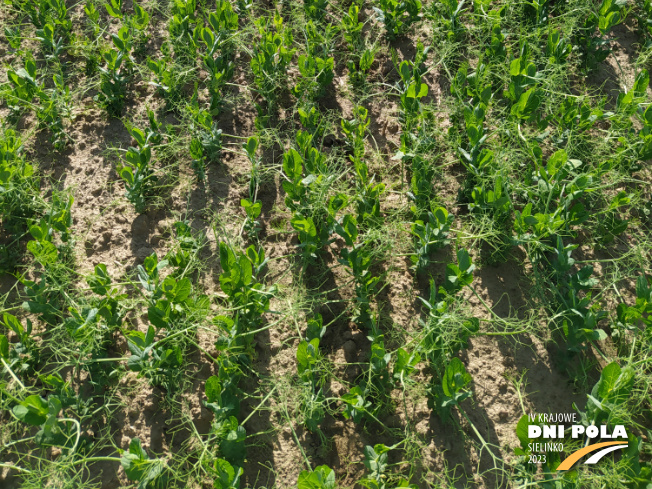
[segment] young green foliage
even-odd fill
[[[591,278],[593,267],[589,265],[585,266],[574,272],[575,261],[571,256],[572,251],[576,249],[577,245],[563,245],[562,237],[557,237],[556,257],[552,262],[552,267],[555,272],[556,285],[555,289],[555,299],[558,305],[558,314],[561,318],[562,330],[569,352],[578,352],[587,348],[590,343],[606,339],[607,335],[603,330],[597,327],[599,321],[606,316],[605,312],[598,309],[596,304],[591,304],[591,294],[590,289],[597,285],[597,281]]]
[[[434,382],[430,390],[429,407],[436,409],[438,415],[445,421],[449,420],[451,415],[451,411],[455,406],[461,409],[460,404],[466,399],[471,397],[472,393],[469,388],[473,378],[467,372],[463,364],[459,358],[453,357],[446,366],[440,384]]]
[[[267,101],[270,108],[274,107],[278,95],[278,91],[283,85],[287,69],[294,54],[295,50],[292,46],[293,37],[289,29],[284,26],[282,18],[277,12],[270,27],[269,19],[259,18],[256,23],[260,37],[254,44],[250,66],[254,76],[254,81],[261,96]]]
[[[405,33],[410,27],[413,24],[421,19],[421,13],[422,3],[418,0],[406,0],[400,2],[396,0],[379,0],[378,7],[373,7],[379,21],[385,25],[386,34],[390,40]]]
[[[437,207],[427,214],[428,221],[417,220],[411,224],[410,232],[414,238],[414,243],[415,253],[410,256],[417,273],[424,271],[430,263],[431,254],[438,249],[448,245],[450,241],[448,237],[454,217],[447,212],[445,208],[441,207]]]
[[[214,324],[219,327],[222,333],[216,344],[219,351],[228,350],[238,355],[243,360],[253,355],[252,347],[253,337],[252,332],[259,328],[263,319],[263,314],[268,311],[270,300],[277,290],[274,286],[267,288],[256,279],[264,267],[266,262],[264,251],[261,247],[257,252],[253,245],[246,250],[246,254],[234,251],[227,243],[220,242],[220,264],[223,269],[219,279],[222,290],[228,297],[229,303],[235,312],[232,317],[218,316],[213,319]]]
[[[158,179],[150,165],[152,156],[152,147],[161,142],[161,136],[158,132],[158,125],[150,112],[150,127],[144,131],[127,123],[127,128],[136,143],[137,147],[130,146],[125,155],[125,160],[117,166],[117,172],[125,183],[126,190],[125,195],[139,213],[145,212],[146,198],[150,192],[152,185]]]
[[[297,485],[297,489],[337,489],[335,473],[331,468],[325,465],[321,465],[310,471],[304,470],[299,474]]]
[[[122,454],[120,461],[123,468],[129,480],[138,482],[138,489],[156,489],[165,487],[168,479],[167,468],[165,461],[161,459],[150,459],[146,451],[143,449],[139,438],[133,438],[130,442],[128,450],[118,450]]]

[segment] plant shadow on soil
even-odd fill
[[[465,425],[464,419],[455,412],[452,413],[453,419],[445,422],[432,410],[428,408],[427,429],[424,437],[430,447],[431,454],[437,458],[429,463],[424,459],[415,461],[413,482],[424,480],[427,474],[439,469],[449,479],[454,482],[454,487],[466,487],[470,484],[477,484],[480,479],[485,487],[506,487],[504,479],[499,479],[501,471],[495,471],[491,457],[486,453],[477,453],[478,440],[470,428],[460,428],[455,425]],[[447,264],[456,262],[452,246],[448,245],[432,253],[430,264],[420,273],[414,277],[414,284],[420,297],[429,298],[431,291],[430,279],[436,289],[444,282]],[[467,414],[488,443],[499,446],[500,440],[489,415],[479,402],[466,402],[463,406]],[[427,313],[421,301],[415,298],[413,306],[416,311],[421,311],[422,320],[426,320]],[[467,351],[460,355],[465,364],[469,364]],[[407,257],[405,263],[408,271],[413,264]],[[474,398],[478,398],[475,385],[473,386]],[[428,487],[428,483],[424,482],[418,487]]]
[[[492,343],[498,349],[496,353],[501,359],[502,365],[499,370],[512,371],[516,376],[525,375],[522,387],[526,405],[536,413],[571,412],[573,401],[580,407],[585,401],[577,395],[567,376],[552,360],[556,357],[546,346],[528,334],[523,333],[513,336],[497,337]],[[537,307],[532,301],[532,284],[527,283],[523,272],[519,263],[524,263],[525,258],[517,249],[508,260],[503,263],[483,267],[476,272],[483,290],[493,305],[492,310],[496,315],[504,319],[515,318],[526,321],[529,307]]]
[[[631,70],[627,72],[622,71],[637,65],[637,50],[635,46],[640,43],[640,37],[632,27],[625,24],[619,24],[612,29],[612,51],[606,59],[600,63],[595,70],[586,77],[586,84],[605,96],[607,100],[605,108],[609,110],[615,110],[618,94],[625,90],[631,90],[636,73]],[[619,86],[619,82],[628,84],[626,86]]]
[[[262,406],[249,420],[246,427],[249,434],[255,433],[252,443],[247,442],[248,451],[244,469],[244,481],[252,487],[276,487],[288,473],[298,472],[299,468],[294,466],[293,458],[296,454],[295,440],[287,430],[280,430],[278,426],[279,419],[272,420],[272,410]],[[256,360],[252,366],[254,370],[260,374],[260,380],[271,379],[282,372],[276,371],[278,365],[272,369],[270,360],[274,357],[279,357],[279,351],[274,352],[273,342],[267,329],[256,335]],[[294,283],[304,283],[308,294],[315,294],[319,296],[324,293],[323,286],[334,281],[319,276],[319,280],[307,279],[305,283],[302,274],[297,264],[292,264],[290,258],[290,267],[292,271]],[[301,450],[311,455],[314,451],[316,436],[305,430],[302,426],[294,424],[294,420],[289,420],[301,444]],[[256,398],[243,403],[242,417],[246,417],[262,402]],[[257,390],[262,384],[257,379],[246,377],[244,381],[244,389],[250,392]],[[321,311],[326,325],[331,320],[330,309],[322,307]],[[281,332],[281,345],[295,333],[289,332]],[[260,390],[259,395],[265,397],[270,390]],[[328,299],[340,300],[329,294]],[[330,329],[328,329],[325,338],[330,337]],[[290,360],[288,364],[293,365],[294,360]]]
[[[486,449],[478,450],[481,445],[477,437],[470,427],[467,428],[464,418],[455,412],[451,413],[452,419],[445,422],[433,411],[430,416],[427,437],[431,439],[435,453],[442,454],[442,464],[446,471],[446,478],[453,480],[456,488],[466,488],[481,481],[484,487],[500,488],[508,487],[500,466],[494,467],[490,454],[486,453]],[[487,412],[476,403],[472,408],[472,402],[465,402],[463,408],[487,443],[491,444],[491,450],[498,456],[499,438]],[[416,473],[417,477],[426,472],[432,472],[432,467],[419,466]]]
[[[258,409],[247,422],[246,429],[249,436],[256,434],[252,443],[247,442],[247,457],[243,468],[244,472],[243,477],[246,484],[250,487],[274,487],[276,480],[274,469],[274,447],[277,443],[278,437],[272,421],[270,409]],[[251,367],[263,378],[270,377],[270,361],[272,354],[270,347],[271,342],[269,330],[267,329],[256,335],[256,358]],[[250,393],[257,391],[264,397],[269,392],[259,389],[260,383],[254,377],[246,376],[243,382],[243,389]],[[257,408],[260,401],[254,397],[246,400],[242,405],[241,416],[243,420],[250,415],[253,410]]]
[[[308,267],[308,273],[301,274],[297,269],[295,279],[305,284],[310,304],[321,304],[314,312],[322,315],[324,325],[328,325],[319,347],[327,357],[336,359],[335,369],[337,377],[346,384],[355,385],[362,371],[358,363],[363,362],[370,356],[370,344],[365,332],[358,329],[347,314],[349,305],[342,295],[342,286],[337,285],[352,278],[340,268],[337,274],[333,272],[332,266],[335,261],[335,250],[331,248],[320,255],[320,260]],[[346,473],[341,482],[344,487],[352,487],[362,475],[361,463],[352,468],[351,463],[358,462],[364,446],[384,442],[391,446],[392,440],[372,423],[365,427],[363,434],[351,420],[345,420],[339,415],[335,416],[327,414],[320,427],[322,433],[312,433],[299,426],[297,431],[302,447],[313,465],[325,464],[337,471]],[[338,397],[349,390],[337,381],[332,381],[324,387],[325,397]]]

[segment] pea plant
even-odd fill
[[[463,200],[469,200],[469,194],[476,185],[480,183],[488,176],[494,173],[493,166],[494,160],[492,151],[482,147],[488,136],[484,130],[484,121],[487,107],[484,103],[478,102],[475,106],[465,107],[463,113],[468,145],[466,148],[460,147],[458,149],[462,157],[462,162],[466,168],[468,175],[463,188],[459,191]]]
[[[510,187],[503,180],[502,176],[496,176],[493,185],[486,183],[474,187],[471,193],[471,201],[468,206],[471,213],[481,219],[484,217],[489,219],[493,226],[498,239],[490,242],[492,246],[492,257],[498,258],[503,257],[512,244],[511,234],[512,226],[511,215],[512,217],[512,203],[510,197]]]
[[[336,482],[335,472],[329,467],[325,465],[321,465],[312,470],[303,470],[299,475],[297,483],[297,489],[337,489]]]
[[[248,365],[253,354],[252,348],[253,336],[263,320],[263,315],[269,308],[269,301],[275,293],[275,287],[266,288],[256,280],[266,263],[264,251],[250,246],[245,253],[236,252],[226,243],[220,242],[220,263],[223,271],[220,276],[220,283],[222,290],[228,297],[229,309],[234,313],[230,316],[222,315],[214,317],[212,322],[217,327],[221,334],[214,346],[222,353],[216,360],[218,364],[218,374],[209,378],[206,383],[205,390],[207,400],[203,404],[214,413],[214,417],[208,437],[208,443],[218,449],[213,467],[218,487],[238,487],[246,452],[245,442],[246,436],[245,428],[238,421],[241,393],[238,384],[242,376],[241,365]]]
[[[19,135],[12,129],[6,129],[0,138],[0,184],[5,189],[0,194],[0,215],[3,221],[4,228],[8,235],[21,234],[25,231],[28,219],[33,219],[42,205],[32,195],[40,188],[40,179],[35,173],[35,168],[25,158],[23,152],[23,142]],[[3,252],[2,263],[9,255],[9,248],[3,244],[2,248]]]
[[[352,3],[345,15],[343,15],[340,25],[343,37],[347,44],[349,51],[357,52],[362,45],[362,31],[364,24],[359,19],[360,8],[356,3]]]
[[[219,328],[221,335],[216,344],[217,350],[226,350],[234,352],[242,360],[253,355],[253,336],[262,323],[264,314],[268,311],[270,300],[277,290],[274,286],[266,287],[256,279],[260,274],[266,263],[265,254],[262,248],[258,250],[252,245],[247,249],[246,253],[236,252],[228,245],[222,242],[220,246],[220,263],[223,271],[220,276],[220,284],[223,292],[227,294],[230,306],[235,312],[231,317],[222,315],[214,318],[213,323]]]
[[[348,203],[345,196],[341,194],[327,198],[326,193],[335,177],[327,172],[325,157],[312,144],[312,136],[306,132],[299,131],[296,138],[298,150],[293,148],[284,154],[283,163],[283,171],[286,180],[281,184],[286,193],[285,204],[293,213],[291,224],[294,230],[298,233],[299,245],[303,257],[309,261],[317,256],[317,252],[327,243],[333,231],[336,213]],[[324,208],[324,202],[328,198],[326,208]]]
[[[119,460],[123,468],[128,479],[139,483],[138,487],[147,488],[157,488],[164,487],[169,481],[169,477],[168,468],[164,459],[151,458],[142,446],[139,438],[133,438],[130,442],[127,450],[118,449],[118,452],[121,456]]]
[[[371,344],[371,354],[367,370],[349,392],[340,398],[343,403],[343,415],[357,423],[366,417],[377,420],[376,415],[386,407],[389,395],[394,385],[394,377],[390,371],[391,354],[385,350],[384,338],[379,329],[377,318],[372,310],[371,305],[380,278],[372,274],[373,252],[371,243],[365,242],[358,243],[358,227],[355,217],[347,213],[336,225],[335,230],[344,240],[347,247],[341,248],[339,261],[353,277],[356,293],[354,314],[352,319],[362,328],[368,331]]]
[[[205,244],[205,236],[202,232],[194,233],[189,221],[178,221],[173,224],[177,246],[169,251],[166,255],[165,260],[176,270],[172,272],[173,275],[181,277],[185,276],[192,267],[194,262],[198,260],[198,256]]]
[[[596,122],[604,119],[604,111],[602,102],[595,109],[589,104],[583,101],[578,101],[568,96],[560,105],[557,113],[552,116],[557,128],[557,135],[553,141],[560,146],[565,146],[572,135],[583,132],[593,127]]]
[[[18,340],[17,342],[9,343],[7,336],[0,334],[0,359],[5,368],[14,375],[21,377],[25,377],[31,375],[35,372],[39,362],[40,356],[39,348],[32,334],[32,323],[28,318],[25,322],[25,326],[14,316],[8,313],[4,313],[2,321],[5,327],[13,332]]]
[[[500,23],[497,22],[493,24],[491,31],[491,39],[490,44],[485,51],[486,56],[490,59],[500,62],[504,61],[507,55],[507,50],[505,44],[505,36],[501,28]]]
[[[41,42],[43,49],[47,53],[46,59],[53,61],[58,60],[59,56],[64,52],[63,38],[61,37],[55,38],[55,30],[53,25],[46,23],[42,28],[36,30],[37,39]]]
[[[543,261],[545,251],[553,251],[557,245],[557,237],[571,237],[573,227],[586,221],[589,216],[583,203],[585,196],[597,183],[594,175],[583,175],[577,171],[584,165],[580,160],[569,159],[565,149],[554,152],[544,166],[539,150],[534,153],[535,165],[532,171],[532,186],[528,189],[529,201],[521,211],[515,210],[514,229],[518,242],[527,245],[528,253],[537,264]],[[553,198],[559,203],[552,207]]]
[[[278,89],[282,87],[282,82],[295,51],[292,47],[293,37],[291,31],[284,26],[282,17],[277,13],[270,25],[269,19],[257,19],[256,24],[260,38],[254,43],[250,65],[258,92],[267,103],[271,110],[275,107]]]
[[[396,86],[399,95],[400,119],[404,134],[409,133],[413,130],[419,119],[419,112],[421,108],[420,100],[428,94],[428,85],[421,80],[425,72],[425,62],[427,58],[429,50],[420,42],[418,41],[414,60],[404,60],[398,65],[397,70],[400,76],[400,80]]]
[[[590,289],[596,285],[597,281],[591,278],[593,267],[588,265],[574,272],[575,261],[571,256],[572,251],[577,248],[577,245],[563,245],[562,237],[557,237],[557,247],[552,264],[555,274],[556,287],[555,294],[559,307],[558,313],[561,318],[563,335],[569,352],[576,353],[586,348],[593,342],[606,339],[607,335],[603,330],[597,327],[599,321],[607,315],[592,304]]]
[[[20,114],[21,108],[24,106],[31,108],[34,97],[41,92],[41,88],[37,78],[37,69],[35,61],[31,58],[27,58],[24,63],[24,67],[17,70],[7,69],[7,75],[11,89],[8,95],[7,100],[10,110],[16,115]]]
[[[313,20],[322,20],[326,13],[326,8],[328,4],[327,0],[304,0],[304,9],[308,17]]]
[[[349,73],[349,79],[354,88],[357,87],[364,87],[367,78],[367,74],[370,70],[375,60],[375,54],[373,49],[366,48],[362,51],[359,57],[354,56],[347,62],[347,66]]]
[[[165,99],[168,108],[172,107],[181,99],[181,93],[179,89],[177,76],[175,78],[174,68],[171,58],[165,57],[158,60],[147,58],[147,65],[153,76],[153,80],[148,83],[156,89],[157,93]]]
[[[36,36],[41,42],[45,52],[50,59],[57,59],[62,52],[64,47],[63,42],[70,40],[72,33],[72,21],[66,5],[63,0],[40,0],[38,1],[22,3],[21,8],[29,17],[36,30]]]
[[[72,100],[70,88],[66,86],[61,71],[52,76],[53,88],[45,88],[45,84],[39,80],[35,60],[27,58],[23,68],[16,70],[9,69],[7,73],[11,89],[6,99],[13,116],[18,116],[23,109],[34,110],[39,123],[39,128],[48,130],[51,134],[51,142],[55,150],[62,151],[72,140],[66,129],[67,123],[70,119],[72,108]],[[38,97],[38,104],[34,101]]]
[[[251,164],[251,171],[248,191],[249,197],[245,199],[241,199],[241,205],[244,209],[247,216],[243,229],[247,232],[249,239],[257,239],[258,233],[260,229],[260,225],[257,220],[262,211],[262,203],[258,201],[258,195],[260,180],[260,176],[261,158],[256,155],[259,142],[258,138],[252,136],[243,144],[243,148]]]
[[[118,173],[125,183],[126,190],[125,195],[129,201],[133,204],[137,212],[142,213],[145,209],[147,195],[151,192],[152,185],[157,179],[150,165],[152,157],[152,147],[161,142],[161,137],[155,120],[150,114],[150,127],[144,131],[129,124],[127,128],[134,140],[136,141],[137,147],[129,147],[122,163],[118,165],[117,170]]]
[[[306,337],[298,344],[296,357],[298,377],[304,388],[301,410],[304,417],[304,425],[312,432],[317,432],[325,416],[325,399],[324,390],[326,378],[321,367],[323,358],[319,350],[319,343],[326,330],[321,315],[317,315],[314,319],[309,319]]]
[[[61,301],[57,294],[53,292],[53,280],[46,275],[42,275],[34,280],[29,280],[23,277],[20,281],[26,298],[24,302],[24,306],[27,311],[38,316],[39,320],[48,325],[54,325],[59,321],[61,314]],[[55,265],[54,260],[49,265]]]
[[[540,128],[545,128],[547,125],[547,118],[542,119],[539,109],[541,104],[543,95],[539,85],[543,75],[537,68],[535,64],[530,60],[530,49],[527,43],[523,43],[520,53],[520,57],[513,59],[510,64],[510,82],[506,91],[502,94],[512,102],[510,113],[518,125],[528,122],[533,122]]]
[[[189,63],[195,59],[197,50],[197,42],[193,34],[196,26],[199,20],[196,11],[197,8],[195,0],[175,0],[172,6],[171,16],[168,27],[171,43],[174,49],[175,56],[184,63]]]
[[[389,369],[391,354],[386,352],[384,345],[383,335],[377,334],[371,336],[372,341],[371,354],[367,370],[363,375],[358,384],[350,388],[349,393],[342,395],[340,399],[343,404],[343,416],[347,419],[352,419],[356,424],[365,419],[377,420],[379,415],[387,406],[389,395],[393,387],[393,378]]]
[[[152,385],[170,390],[174,387],[175,377],[183,365],[183,354],[179,345],[172,343],[168,345],[163,339],[155,341],[156,332],[154,326],[149,325],[146,333],[136,330],[132,330],[125,333],[128,347],[131,353],[127,363],[130,370],[138,372],[138,376],[144,376],[150,381]]]
[[[214,163],[219,162],[222,149],[222,130],[217,127],[217,122],[213,118],[210,112],[199,108],[196,99],[189,106],[190,115],[192,120],[191,130],[194,134],[191,140],[190,147],[190,153],[193,158],[192,165],[198,181],[203,182],[205,179],[206,163]]]
[[[21,32],[19,27],[8,27],[8,26],[4,28],[4,33],[11,50],[18,52],[21,50],[22,43],[22,39]]]
[[[123,4],[122,0],[109,0],[108,2],[104,3],[104,7],[108,15],[114,18],[119,19],[123,19],[123,11],[122,13]]]
[[[397,480],[399,482],[390,481],[391,474],[389,470],[390,465],[387,454],[398,446],[396,445],[389,447],[383,444],[377,444],[373,446],[367,445],[364,449],[364,458],[363,463],[367,472],[364,478],[358,481],[359,484],[368,489],[389,489],[390,487],[400,489],[413,489],[417,487],[404,479]]]
[[[374,177],[369,175],[369,169],[365,159],[365,133],[370,123],[367,109],[359,105],[354,112],[354,118],[350,120],[342,119],[341,124],[342,131],[346,138],[352,153],[349,158],[353,163],[356,176],[356,191],[357,223],[364,226],[371,225],[376,225],[381,222],[380,203],[380,196],[385,192],[385,184],[381,182],[375,184]]]
[[[124,21],[124,25],[129,29],[130,34],[134,41],[134,45],[137,46],[137,50],[141,50],[144,46],[148,39],[147,30],[150,19],[149,13],[137,2],[133,2],[134,15],[126,15],[123,11],[123,4],[122,0],[110,0],[104,4],[105,10],[110,17]],[[96,25],[96,29],[99,30],[99,14],[92,3],[88,2],[84,8],[92,23]]]
[[[85,347],[89,345],[96,350],[92,353],[97,355],[106,349],[111,344],[112,333],[120,328],[125,312],[121,303],[127,296],[120,293],[116,287],[112,287],[112,281],[104,264],[97,264],[94,269],[94,273],[85,278],[92,292],[96,294],[81,305],[76,304],[69,307],[70,316],[66,318],[64,323],[69,334],[74,340]]]
[[[456,294],[465,287],[470,287],[473,280],[473,274],[474,266],[466,250],[460,249],[457,254],[458,264],[448,264],[446,270],[446,280],[443,285],[437,288],[433,280],[430,281],[430,294],[428,298],[419,298],[425,307],[426,315],[425,319],[420,319],[420,323],[423,329],[423,337],[419,344],[418,350],[423,358],[427,359],[434,371],[440,371],[448,360],[459,351],[468,346],[468,339],[476,334],[479,330],[479,322],[476,318],[462,319],[452,313],[453,306],[456,299]]]
[[[204,295],[194,296],[192,284],[189,278],[173,273],[161,280],[159,271],[170,263],[166,260],[159,261],[155,253],[145,259],[143,265],[138,265],[138,273],[140,282],[145,291],[149,301],[147,316],[151,324],[155,326],[159,331],[164,330],[168,332],[184,331],[183,327],[187,320],[192,317],[191,312],[196,311],[200,313],[206,309],[208,298]]]
[[[189,339],[186,334],[189,329],[188,322],[193,320],[195,314],[202,316],[208,313],[208,298],[204,295],[195,295],[191,281],[186,277],[177,278],[173,273],[163,279],[160,272],[170,263],[166,260],[159,261],[155,253],[144,259],[144,264],[137,266],[139,282],[148,301],[147,316],[150,323],[146,332],[135,330],[127,330],[123,331],[132,354],[127,363],[130,369],[145,377],[154,385],[172,392],[176,387],[183,368],[184,342]]]
[[[28,396],[12,407],[12,413],[17,419],[30,426],[39,427],[33,440],[42,448],[55,446],[65,449],[68,453],[76,451],[80,437],[80,428],[79,421],[73,418],[61,417],[62,411],[69,407],[68,401],[55,394],[50,394],[46,399],[37,394]]]
[[[134,12],[134,14],[128,17],[126,24],[131,32],[131,37],[134,39],[135,53],[142,53],[149,38],[147,30],[150,22],[150,15],[139,3],[134,1],[132,4]]]
[[[42,128],[47,128],[51,133],[51,142],[54,149],[58,151],[62,150],[73,140],[66,130],[66,120],[69,120],[72,112],[72,99],[69,87],[65,86],[63,78],[61,74],[57,74],[53,76],[54,88],[40,91],[40,105],[37,111],[37,117]]]
[[[308,55],[314,57],[319,57],[326,60],[332,56],[334,52],[336,43],[338,39],[339,31],[337,27],[329,23],[308,20],[303,31],[305,39],[305,48]]]
[[[414,243],[415,253],[410,256],[417,272],[418,273],[426,270],[430,263],[432,252],[449,244],[450,241],[448,237],[454,217],[447,212],[445,208],[441,207],[436,207],[433,211],[427,213],[427,220],[416,219],[411,225],[410,231],[414,239]]]
[[[211,77],[209,85],[209,91],[211,99],[210,106],[210,111],[214,116],[219,112],[222,99],[222,91],[224,87],[233,77],[233,39],[236,35],[238,28],[238,15],[234,12],[230,2],[221,0],[216,3],[216,11],[209,14],[208,19],[210,27],[202,27],[200,33],[200,39],[207,48],[203,56],[203,62]]]
[[[51,265],[61,260],[65,260],[74,242],[71,236],[70,228],[72,224],[71,209],[74,201],[74,197],[64,194],[53,194],[47,213],[39,219],[31,221],[29,227],[29,232],[33,239],[27,243],[27,249],[41,265]],[[56,241],[57,236],[57,232],[60,243]]]
[[[636,285],[636,297],[635,302],[632,306],[625,302],[621,302],[616,309],[616,320],[614,325],[615,331],[612,332],[612,337],[616,339],[620,344],[627,344],[626,338],[628,334],[639,335],[649,335],[652,319],[649,313],[652,312],[652,288],[646,275],[640,275],[637,280]],[[639,326],[640,322],[646,327],[642,332]]]
[[[493,470],[497,472],[501,470],[504,462],[500,457],[495,454],[490,445],[484,438],[466,413],[462,405],[463,401],[471,397],[472,393],[470,387],[473,380],[470,374],[466,370],[465,366],[459,358],[453,357],[446,365],[439,382],[433,381],[431,388],[431,397],[429,401],[429,406],[434,409],[441,418],[445,421],[450,421],[452,419],[452,410],[457,407],[457,410],[471,428],[481,444],[480,454],[486,451],[492,460],[493,466]]]
[[[546,48],[546,53],[553,64],[563,64],[566,62],[572,51],[572,45],[562,36],[558,30],[552,29],[549,33]]]
[[[646,96],[646,92],[649,85],[649,74],[647,70],[642,70],[637,74],[632,87],[629,91],[619,93],[616,102],[616,112],[608,118],[615,125],[624,129],[631,129],[633,123],[632,116],[636,115],[639,120],[645,124]]]
[[[208,442],[217,448],[217,457],[214,463],[214,470],[221,488],[239,487],[239,478],[242,473],[241,467],[244,461],[246,450],[245,444],[246,430],[237,422],[237,417],[240,412],[240,406],[239,397],[241,393],[237,386],[241,376],[239,369],[227,360],[220,357],[219,374],[207,379],[205,386],[206,401],[202,402],[213,413],[214,417],[208,437]]]
[[[106,110],[108,115],[112,117],[119,117],[122,113],[125,104],[127,87],[132,72],[131,63],[132,39],[128,27],[123,26],[118,33],[112,35],[112,40],[114,47],[107,49],[101,54],[105,62],[105,67],[100,67],[100,90],[96,97],[96,99],[102,107]]]
[[[84,12],[86,15],[86,23],[85,27],[86,32],[91,34],[95,37],[98,36],[101,28],[99,20],[100,18],[100,13],[94,3],[89,1],[85,3],[84,8]],[[92,68],[92,66],[89,66],[89,59],[87,59],[86,73],[93,72],[93,70],[87,68]],[[92,65],[94,61],[90,61],[90,65]]]
[[[446,31],[446,35],[448,39],[454,41],[459,39],[465,31],[465,27],[462,18],[462,14],[468,10],[465,6],[467,2],[464,0],[443,0],[437,3],[435,16],[443,20],[443,24]]]
[[[422,3],[418,0],[408,0],[400,2],[396,0],[379,0],[379,7],[373,7],[377,15],[379,21],[384,24],[388,38],[393,39],[405,33],[409,28],[413,24],[421,19],[421,15]]]
[[[627,15],[627,2],[620,0],[603,0],[600,4],[599,8],[597,12],[592,12],[586,19],[582,27],[578,29],[572,42],[579,47],[582,58],[582,62],[585,72],[590,72],[596,69],[598,64],[606,59],[611,51],[608,47],[609,41],[600,36],[605,35],[615,26],[622,22]],[[597,28],[599,35],[594,34]]]
[[[301,99],[306,98],[309,102],[313,102],[322,97],[333,79],[334,59],[331,57],[327,59],[305,55],[301,55],[298,59],[298,67],[301,77],[298,81],[297,85],[293,88],[293,92],[296,97]]]

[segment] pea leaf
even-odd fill
[[[26,423],[35,426],[39,426],[45,423],[49,410],[48,401],[37,395],[31,395],[12,409],[13,413],[17,418]]]

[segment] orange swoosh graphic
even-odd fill
[[[577,461],[585,455],[605,447],[624,443],[621,441],[613,441],[611,442],[604,442],[590,445],[579,450],[575,452],[568,457],[558,466],[557,471],[570,469]]]

